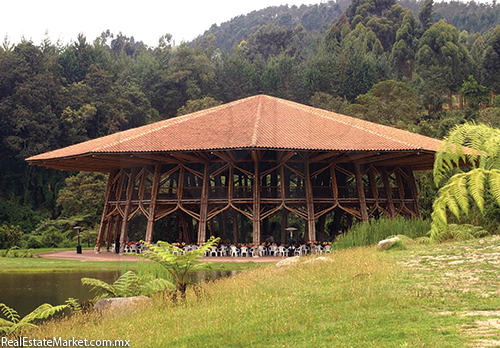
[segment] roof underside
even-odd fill
[[[419,156],[418,169],[428,169],[432,167],[433,155],[440,147],[441,142],[435,139],[394,128],[373,123],[347,116],[264,95],[257,95],[220,106],[110,135],[28,158],[29,163],[62,170],[109,171],[134,164],[133,158],[147,159],[153,163],[157,161],[163,162],[182,153],[204,153],[225,150],[273,150],[282,151],[291,150],[303,152],[321,153],[326,152],[380,154],[386,152],[398,152],[397,157]]]

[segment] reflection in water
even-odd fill
[[[23,317],[41,304],[48,303],[55,305],[63,304],[70,297],[75,298],[81,301],[92,299],[96,294],[90,292],[91,286],[81,286],[81,278],[86,277],[99,279],[111,284],[119,277],[119,273],[112,271],[102,271],[100,272],[64,272],[42,273],[0,273],[0,303],[4,303],[8,306],[13,308]],[[191,282],[198,282],[202,283],[220,278],[227,277],[235,274],[239,271],[210,271],[208,272],[200,271],[192,274]]]
[[[8,306],[14,308],[22,317],[43,303],[49,303],[53,305],[58,305],[63,304],[70,297],[75,298],[81,301],[93,298],[95,295],[89,291],[91,287],[81,285],[81,278],[86,277],[96,278],[112,284],[117,277],[117,273],[112,271],[102,271],[100,272],[64,272],[42,273],[14,273],[0,274],[0,303],[4,303]]]

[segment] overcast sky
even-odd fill
[[[32,39],[35,44],[40,44],[47,31],[51,41],[56,42],[59,38],[64,44],[76,39],[78,33],[83,33],[89,41],[93,41],[102,32],[108,29],[115,34],[121,31],[126,37],[134,36],[136,41],[142,41],[149,46],[156,46],[160,36],[166,33],[171,33],[177,45],[183,40],[188,41],[203,33],[214,23],[220,24],[236,16],[267,7],[286,4],[293,5],[319,3],[321,0],[251,0],[247,1],[211,0],[204,1],[172,0],[155,1],[147,0],[138,1],[94,0],[79,1],[63,0],[6,0],[2,5],[2,18],[0,22],[0,42],[7,34],[11,43],[18,43],[24,34],[25,39]]]

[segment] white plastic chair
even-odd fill
[[[324,250],[322,246],[320,245],[316,245],[315,249],[315,253],[321,255],[322,255],[322,254]]]
[[[247,247],[241,247],[240,250],[241,257],[243,257],[244,254],[246,258],[247,256],[248,258],[249,252],[249,248]]]
[[[239,255],[239,253],[237,247],[233,245],[231,245],[230,248],[230,256],[233,257],[238,257]]]
[[[219,252],[217,247],[213,246],[212,248],[211,246],[210,255],[208,256],[213,256],[217,257]]]
[[[265,247],[260,245],[259,247],[258,245],[258,255],[261,256],[261,257],[266,255],[266,249]]]
[[[330,245],[326,245],[324,248],[324,252],[327,253],[331,253],[331,247]]]
[[[299,247],[294,249],[294,256],[300,256],[298,257],[302,256],[303,250],[303,246],[301,246]]]
[[[278,247],[275,245],[271,245],[269,248],[269,255],[272,256],[277,256],[276,254],[278,251]]]
[[[281,256],[286,257],[288,254],[288,249],[284,246],[280,246],[275,254],[275,256]]]
[[[218,253],[219,251],[221,257],[223,256],[227,256],[227,247],[223,245],[221,245],[218,250]]]

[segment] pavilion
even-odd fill
[[[214,218],[223,219],[240,214],[251,221],[253,245],[261,244],[262,226],[273,215],[282,213],[281,242],[285,240],[287,214],[294,214],[305,221],[305,241],[310,242],[324,239],[326,214],[333,214],[333,226],[337,231],[354,220],[365,221],[378,216],[419,216],[419,211],[414,172],[432,169],[435,154],[442,144],[439,140],[265,95],[257,95],[205,110],[120,132],[28,158],[30,164],[63,170],[100,172],[109,173],[104,206],[97,243],[98,251],[104,241],[108,245],[119,236],[121,252],[127,240],[129,223],[134,215],[140,213],[147,218],[145,241],[152,242],[155,222],[175,212],[180,218],[182,237],[202,244],[207,238],[207,226]],[[194,221],[196,226],[190,236],[185,219]],[[234,225],[234,239],[238,236]]]

